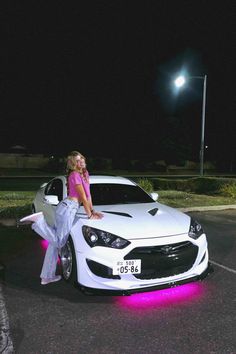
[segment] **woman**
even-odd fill
[[[43,285],[60,280],[62,276],[55,274],[58,256],[58,249],[64,246],[66,243],[76,215],[80,203],[82,203],[89,219],[101,219],[103,214],[95,211],[93,207],[90,191],[89,174],[87,170],[84,156],[77,151],[72,151],[67,158],[67,178],[68,196],[57,205],[55,212],[55,225],[52,227],[48,225],[42,213],[37,213],[25,218],[21,219],[21,221],[29,221],[33,222],[32,229],[42,237],[49,241],[49,244],[46,252],[41,274],[41,284]]]

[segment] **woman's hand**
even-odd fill
[[[104,215],[102,213],[93,211],[92,215],[91,215],[90,219],[102,219]]]
[[[103,214],[100,212],[96,212],[92,213],[95,214],[98,218],[99,219],[103,218],[104,214]]]

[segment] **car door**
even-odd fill
[[[44,215],[48,224],[50,225],[54,225],[55,221],[55,209],[57,205],[58,204],[49,204],[47,201],[47,196],[57,196],[59,202],[65,197],[63,191],[63,182],[60,178],[56,178],[49,182],[45,189],[44,205],[43,209]]]

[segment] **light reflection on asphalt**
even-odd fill
[[[116,303],[120,308],[128,309],[132,311],[143,310],[148,310],[156,308],[168,307],[173,306],[178,306],[183,303],[191,303],[203,297],[205,293],[206,289],[206,285],[199,282],[190,283],[171,288],[149,292],[134,294],[130,296],[126,296],[117,298]]]

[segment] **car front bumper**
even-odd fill
[[[207,267],[205,271],[201,274],[187,279],[176,281],[174,281],[160,285],[151,286],[133,289],[120,290],[100,289],[95,288],[87,287],[78,283],[75,285],[86,295],[95,295],[116,296],[128,296],[136,293],[140,293],[153,291],[158,290],[174,287],[186,284],[192,282],[200,281],[204,279],[210,274],[214,271],[214,269],[211,263],[209,262]]]
[[[77,282],[82,290],[87,288],[87,292],[102,292],[126,294],[146,291],[150,291],[154,289],[159,289],[186,283],[200,279],[208,270],[209,266],[208,261],[209,261],[206,237],[204,233],[198,240],[189,239],[188,235],[182,235],[178,237],[174,236],[169,238],[166,237],[153,240],[137,240],[124,249],[120,250],[103,247],[96,247],[89,249],[85,252],[76,251],[77,265]],[[114,262],[119,260],[128,259],[134,254],[134,259],[138,255],[134,252],[141,249],[146,251],[154,248],[157,254],[147,254],[146,259],[151,259],[151,265],[156,268],[163,267],[163,263],[167,262],[167,266],[170,270],[170,274],[156,271],[147,276],[144,270],[141,275],[128,274],[124,274],[117,276],[112,275],[112,266]],[[172,263],[178,267],[172,267],[171,258],[171,254],[166,258],[156,250],[156,248],[166,245],[181,244],[186,244],[180,254],[172,258],[176,260]],[[194,257],[191,264],[184,264],[184,258]],[[149,268],[149,263],[143,259],[142,262],[144,268],[146,263]],[[161,264],[159,258],[163,258]]]

